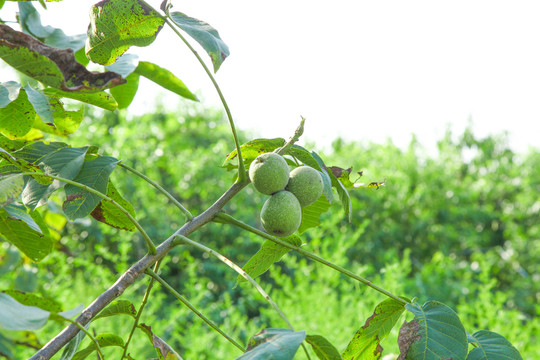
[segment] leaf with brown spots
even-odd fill
[[[129,231],[135,231],[136,229],[135,225],[131,222],[127,215],[109,201],[102,200],[95,209],[91,212],[91,216],[98,221],[102,222],[111,226],[117,228]],[[132,205],[120,195],[110,180],[107,189],[107,196],[123,207],[130,215],[135,216],[135,211]]]
[[[342,356],[344,360],[369,359],[381,359],[383,349],[379,343],[388,335],[405,309],[403,304],[392,299],[387,299],[377,305],[373,314],[367,319],[365,323],[356,333],[353,337]]]
[[[431,360],[451,359],[458,360],[466,358],[468,347],[467,334],[458,316],[451,308],[444,304],[436,301],[429,301],[422,306],[415,303],[410,303],[405,306],[407,310],[415,315],[412,322],[417,324],[406,325],[403,335],[401,334],[403,346],[409,345],[406,354],[400,358]]]
[[[0,57],[15,69],[39,81],[45,85],[68,92],[97,92],[126,82],[119,74],[112,72],[90,72],[84,66],[77,62],[72,49],[60,49],[49,46],[22,32],[17,31],[6,25],[0,24]]]

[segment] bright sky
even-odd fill
[[[231,50],[231,56],[225,61],[216,77],[228,101],[238,128],[255,131],[261,137],[289,137],[297,126],[301,115],[307,119],[305,139],[325,146],[338,136],[351,140],[383,142],[390,137],[398,146],[406,146],[415,132],[422,144],[430,146],[443,135],[448,125],[458,134],[471,122],[475,133],[481,136],[509,131],[512,148],[524,152],[530,145],[540,149],[540,20],[540,1],[397,1],[375,1],[343,0],[331,2],[311,0],[257,2],[250,0],[173,0],[173,9],[206,21],[216,28]],[[139,54],[141,59],[154,62],[174,72],[191,90],[201,94],[206,104],[219,106],[219,100],[209,81],[193,57],[168,29],[164,28],[153,45],[147,48],[133,48],[129,51]],[[47,12],[41,11],[44,24],[61,24],[68,34],[85,33],[88,23],[88,10],[93,0],[65,0],[58,3],[49,3]],[[145,82],[133,111],[144,112],[152,109],[152,101],[158,88]],[[167,95],[161,98],[174,104],[176,97]],[[6,4],[2,14],[8,13],[14,4]],[[159,8],[160,0],[148,1]]]

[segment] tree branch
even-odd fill
[[[162,258],[175,246],[173,242],[176,236],[180,235],[187,236],[211,221],[222,208],[229,201],[245,187],[250,181],[233,184],[214,204],[201,214],[185,224],[157,247],[155,255],[146,255],[133,265],[124,273],[119,278],[111,287],[97,297],[81,314],[75,321],[84,326],[92,320],[95,316],[115,299],[119,297],[128,287],[132,285],[139,276],[144,273],[146,269]],[[48,360],[67,344],[71,339],[75,337],[80,330],[76,325],[71,324],[46,344],[28,360]]]

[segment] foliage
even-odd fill
[[[163,15],[142,0],[104,0],[92,6],[88,34],[69,38],[62,30],[42,25],[37,10],[29,3],[19,3],[21,32],[0,24],[0,58],[32,80],[28,85],[12,80],[0,85],[0,205],[1,271],[11,276],[1,278],[0,309],[0,354],[7,358],[40,349],[32,358],[49,358],[64,347],[62,359],[83,359],[96,352],[98,357],[132,358],[157,355],[161,359],[228,356],[236,350],[239,359],[269,358],[292,359],[300,347],[307,358],[310,352],[321,359],[379,359],[403,312],[411,320],[400,327],[396,347],[389,349],[401,359],[447,358],[522,358],[512,343],[495,331],[479,330],[476,308],[452,289],[460,286],[485,301],[530,315],[536,294],[533,285],[519,287],[532,274],[536,275],[535,254],[523,243],[538,236],[537,201],[527,197],[539,189],[538,172],[514,168],[515,155],[494,138],[476,139],[469,131],[454,145],[449,136],[440,143],[439,158],[419,158],[415,141],[405,154],[394,147],[363,149],[336,140],[331,156],[339,166],[362,159],[397,185],[387,193],[393,204],[362,189],[379,189],[386,181],[363,184],[352,178],[352,167],[328,166],[317,152],[295,144],[303,134],[304,119],[291,139],[258,139],[241,145],[228,105],[211,72],[181,31],[201,45],[217,71],[230,52],[217,31],[207,23],[171,10],[170,1],[162,2]],[[231,144],[220,114],[188,104],[183,116],[159,113],[135,118],[114,110],[128,108],[137,90],[141,75],[186,99],[197,99],[169,70],[124,53],[132,46],[149,46],[167,24],[194,54],[213,83],[223,103],[235,148]],[[289,166],[309,165],[319,171],[324,183],[321,199],[305,209],[299,235],[281,239],[265,234],[256,222],[261,197],[250,189],[245,167],[264,149],[286,156]],[[208,251],[234,269],[233,262],[246,264],[240,272],[263,295],[264,301],[242,295],[245,284],[206,257]],[[88,110],[83,132],[74,133],[83,121],[83,108],[72,112],[63,106],[62,97],[104,108]],[[520,333],[506,334],[525,348],[521,333],[534,337],[537,319],[526,319]],[[359,282],[388,297],[382,302],[373,294],[358,301]],[[523,253],[521,281],[510,275],[516,267],[513,251]],[[41,344],[40,330],[48,340],[65,323],[71,324],[46,346]],[[332,203],[342,205],[345,221],[328,211]],[[249,275],[273,286],[272,299]],[[87,71],[88,60],[108,66],[101,72]],[[339,332],[347,321],[357,331],[348,345],[343,344],[353,331]],[[423,303],[393,294],[422,293]],[[524,292],[509,303],[508,288]],[[448,277],[458,273],[468,282],[448,282]],[[385,283],[386,290],[354,272]],[[492,315],[485,327],[502,322],[500,317]],[[222,347],[216,345],[217,333],[229,342]],[[368,317],[365,322],[357,319],[359,306]],[[168,305],[176,299],[189,309]],[[353,200],[367,205],[353,211]],[[496,266],[495,278],[490,278],[489,266]],[[216,332],[199,329],[203,322]],[[350,267],[352,271],[332,262],[327,257]],[[81,309],[79,301],[89,304],[80,316]],[[194,244],[204,252],[179,244]],[[528,160],[537,165],[536,152]],[[86,37],[85,56],[80,41]],[[459,263],[470,264],[470,269],[460,268]],[[165,196],[157,201],[155,190]],[[223,169],[236,171],[233,178]],[[288,329],[273,327],[284,322]],[[167,295],[152,287],[167,289]],[[337,316],[328,318],[330,308]]]

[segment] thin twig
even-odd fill
[[[106,195],[86,185],[64,178],[44,173],[34,172],[24,172],[17,175],[28,176],[41,176],[46,177],[60,181],[83,189],[111,203],[121,211],[133,224],[141,234],[146,242],[148,248],[148,252],[153,255],[156,254],[156,248],[153,242],[146,232],[134,217],[123,207],[114,200]]]
[[[125,290],[132,285],[135,281],[146,269],[165,256],[170,250],[174,248],[173,241],[177,235],[182,235],[187,236],[211,221],[222,208],[228,202],[246,186],[248,182],[243,183],[235,183],[211,206],[208,209],[185,224],[156,248],[156,255],[147,254],[133,265],[119,277],[117,281],[108,289],[99,295],[82,313],[76,320],[81,324],[85,325],[92,320],[95,316],[115,299],[122,295]],[[48,360],[68,343],[81,330],[75,325],[70,325],[63,330],[46,344],[28,360]]]
[[[175,206],[179,208],[181,212],[185,215],[186,221],[190,221],[194,217],[185,207],[160,185],[135,169],[130,167],[122,162],[121,161],[118,165],[122,167],[140,177],[147,182],[153,186],[166,196]]]
[[[374,284],[370,281],[353,273],[350,271],[332,263],[314,254],[299,247],[293,245],[276,237],[272,236],[253,227],[238,220],[227,214],[221,212],[216,217],[225,222],[236,226],[245,230],[249,231],[273,242],[281,245],[297,252],[313,260],[329,267],[364,284],[404,305],[408,304],[407,301]]]
[[[200,312],[191,303],[164,280],[155,273],[155,272],[148,268],[146,271],[147,274],[157,281],[187,307],[208,325],[217,332],[239,349],[243,352],[246,350],[236,341],[229,336],[223,331],[214,323]]]
[[[139,320],[146,305],[147,301],[155,280],[151,278],[144,295],[143,299],[139,308],[136,315],[133,326],[127,339],[124,345],[124,350],[120,359],[124,359],[127,353],[128,346],[137,327],[139,322]],[[157,271],[161,263],[160,259],[154,266],[153,272]]]

